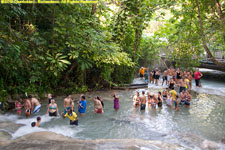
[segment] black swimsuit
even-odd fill
[[[158,103],[158,107],[162,107],[162,101],[161,103],[160,98],[158,98],[159,102]]]
[[[181,79],[181,77],[180,72],[177,72],[177,79]]]
[[[170,83],[169,87],[170,89],[174,88],[174,83]]]

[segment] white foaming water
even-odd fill
[[[3,115],[0,117],[0,121],[9,121],[14,122],[17,124],[24,124],[25,126],[20,127],[17,131],[11,134],[13,139],[17,138],[18,137],[24,136],[24,135],[36,132],[45,131],[49,131],[64,135],[64,136],[73,137],[79,132],[83,130],[82,129],[79,125],[79,128],[75,127],[76,126],[64,125],[56,125],[52,127],[45,128],[37,127],[31,127],[31,123],[34,122],[36,122],[36,117],[38,116],[34,116],[30,118],[20,118],[16,115],[11,115],[5,114],[7,115]],[[58,119],[57,118],[53,118],[46,115],[42,115],[41,118],[41,124],[43,124],[49,122],[54,119]]]

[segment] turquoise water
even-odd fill
[[[190,148],[198,148],[204,140],[209,140],[218,143],[225,134],[225,97],[213,94],[208,94],[203,92],[197,93],[192,91],[193,100],[189,109],[183,106],[180,107],[180,111],[178,112],[173,109],[168,107],[164,104],[162,109],[156,108],[157,109],[148,108],[144,111],[140,111],[139,108],[134,108],[133,105],[132,98],[136,91],[134,90],[127,90],[123,91],[117,91],[120,97],[120,108],[118,112],[113,109],[113,99],[111,96],[112,91],[97,92],[97,94],[103,96],[105,106],[104,110],[105,114],[93,114],[93,104],[92,99],[96,93],[89,94],[87,100],[87,112],[85,117],[79,117],[79,126],[70,126],[68,118],[64,119],[60,117],[56,118],[51,118],[46,115],[47,103],[42,103],[42,107],[39,114],[42,118],[41,128],[31,128],[30,123],[35,120],[36,115],[29,119],[22,117],[19,118],[11,114],[7,114],[11,116],[6,118],[10,118],[17,123],[21,123],[26,125],[12,134],[14,138],[33,132],[42,131],[51,131],[75,138],[82,139],[135,139],[156,140],[165,141],[171,143],[177,143]],[[146,90],[155,93],[162,90],[162,87],[156,87],[150,84],[149,89],[139,89],[139,91]],[[63,97],[56,98],[56,102],[59,106],[59,112],[63,111]],[[218,83],[214,83],[214,85],[207,84],[209,89]],[[216,88],[224,88],[225,86],[220,85]]]

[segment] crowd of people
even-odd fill
[[[162,109],[163,103],[170,107],[174,107],[175,110],[179,111],[179,106],[182,105],[189,107],[192,100],[192,97],[190,93],[192,86],[192,81],[193,79],[191,71],[186,70],[183,72],[178,68],[176,70],[172,67],[164,71],[162,75],[159,69],[155,69],[148,73],[148,71],[146,68],[142,67],[139,72],[141,78],[145,80],[146,83],[151,83],[159,85],[160,76],[162,76],[162,85],[166,85],[168,86],[162,93],[158,92],[157,94],[153,94],[149,92],[142,91],[141,93],[137,92],[133,99],[133,107],[139,107],[142,111],[146,109],[146,106],[153,109],[157,107]],[[70,121],[70,125],[78,125],[78,116],[75,111],[75,104],[77,105],[77,110],[81,117],[85,116],[87,104],[86,98],[84,94],[81,94],[79,100],[75,103],[74,98],[72,98],[70,94],[67,94],[63,102],[64,111],[61,114],[63,118],[69,117]],[[22,108],[24,108],[25,116],[29,118],[31,114],[36,114],[40,111],[41,107],[39,100],[31,95],[23,97],[23,106],[18,99],[15,102],[15,109],[18,115],[22,115]],[[48,101],[47,110],[46,114],[51,117],[55,117],[60,116],[59,110],[54,98],[53,99],[52,94],[48,94]],[[100,95],[93,99],[94,108],[93,111],[96,114],[104,114],[104,105],[103,100]],[[201,83],[200,80],[203,75],[202,75],[197,68],[194,75],[196,86],[201,87]],[[118,111],[120,107],[119,100],[119,96],[115,93],[113,93],[112,96],[114,99],[114,109]],[[39,126],[41,119],[40,117],[37,117],[37,122],[32,122],[31,127]],[[175,91],[175,87],[179,87],[179,92]]]
[[[22,108],[24,108],[25,116],[28,118],[32,114],[36,114],[40,111],[41,107],[41,105],[37,98],[33,98],[30,94],[27,98],[26,95],[23,99],[23,106],[20,101],[21,100],[16,100],[15,103],[15,109],[18,115],[22,115]],[[74,106],[75,108],[74,98],[72,98],[70,94],[67,94],[66,97],[63,102],[64,109],[62,113],[61,114],[63,118],[69,117],[70,121],[70,125],[78,125],[78,116],[75,111]],[[51,117],[58,117],[59,115],[59,111],[58,106],[55,102],[55,100],[52,96],[52,94],[48,94],[48,102],[46,115],[48,115]],[[96,114],[103,114],[104,112],[104,104],[103,99],[100,97],[102,96],[98,96],[93,99],[94,107],[93,112]],[[86,98],[84,94],[80,94],[80,98],[77,102],[77,110],[82,117],[85,116],[87,104]],[[120,107],[119,102],[119,96],[115,93],[113,93],[112,96],[114,99],[114,109],[118,111]],[[37,126],[38,128],[41,121],[41,117],[37,117],[37,122],[32,122],[31,125],[33,127]]]
[[[146,104],[148,104],[148,107],[156,108],[157,105],[159,109],[160,108],[162,107],[162,101],[166,101],[164,102],[168,105],[166,106],[172,107],[174,104],[174,109],[178,111],[179,111],[179,104],[188,107],[190,106],[190,102],[192,101],[192,97],[190,93],[192,87],[193,73],[187,69],[183,72],[178,68],[175,71],[174,67],[170,67],[170,68],[164,71],[162,75],[161,74],[160,70],[157,68],[154,69],[148,73],[148,72],[147,68],[141,67],[139,71],[140,77],[140,78],[144,79],[146,83],[150,83],[154,84],[159,85],[159,80],[161,75],[162,79],[162,84],[160,85],[167,85],[167,87],[162,93],[162,95],[159,91],[157,96],[157,94],[153,94],[147,93],[147,97],[145,94],[145,90],[144,92],[143,90],[141,96],[139,92],[134,96],[133,100],[133,104],[135,107],[140,106],[140,110],[145,110]],[[202,74],[199,70],[200,69],[196,69],[194,76],[196,87],[202,87],[200,79],[201,79],[203,75]],[[179,92],[178,94],[175,90],[174,91],[175,87],[179,87]]]
[[[148,71],[148,69],[143,67],[140,68],[139,72],[140,78],[144,79],[146,83],[152,83],[157,85],[158,87],[159,83],[160,75],[162,78],[162,84],[160,85],[167,85],[171,88],[170,89],[176,85],[180,87],[182,91],[183,90],[190,89],[192,88],[193,72],[186,69],[186,70],[182,72],[180,69],[181,68],[173,69],[175,68],[171,66],[170,68],[163,71],[162,75],[161,76],[161,71],[157,68],[153,69],[152,71]],[[198,68],[197,68],[194,74],[194,76],[195,82],[197,87],[202,87],[200,79],[201,79],[203,75],[202,74],[199,70]]]

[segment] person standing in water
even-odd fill
[[[69,94],[67,94],[65,99],[64,100],[64,116],[66,114],[68,110],[70,110],[72,106],[72,102],[71,95]]]
[[[167,77],[168,73],[167,72],[169,71],[165,70],[163,73],[163,77],[162,86],[163,86],[165,80],[166,82],[166,86],[168,83]]]
[[[148,83],[149,82],[147,70],[146,69],[144,73],[145,83]]]
[[[159,69],[156,69],[155,78],[155,82],[156,86],[158,86],[159,78],[160,78],[160,74],[161,74]]]
[[[116,93],[113,94],[114,100],[114,108],[115,110],[119,110],[119,97],[120,96],[116,95]]]
[[[22,104],[21,104],[19,99],[18,98],[15,102],[15,107],[17,114],[17,115],[21,115],[22,111]]]
[[[104,104],[103,100],[101,96],[97,96],[97,101],[98,99],[101,103],[103,108],[104,108]]]
[[[196,85],[198,87],[202,87],[200,79],[201,79],[203,75],[202,74],[199,70],[198,68],[197,68],[194,74]]]
[[[140,101],[141,105],[140,110],[145,110],[146,106],[146,100],[145,91],[142,91],[142,96],[140,97]]]
[[[185,103],[184,103],[187,108],[190,107],[190,102],[192,101],[192,97],[190,93],[190,91],[186,92],[186,98]]]
[[[84,95],[83,96],[82,94],[81,99],[78,103],[78,111],[82,117],[83,115],[84,117],[84,115],[86,112],[86,107],[87,103],[86,99]]]
[[[31,113],[31,106],[32,108],[30,100],[26,97],[24,97],[24,102],[25,114],[27,118],[30,117]]]
[[[41,119],[41,117],[37,117],[37,119],[36,126],[39,127],[40,127]]]
[[[140,97],[139,92],[136,92],[136,94],[133,98],[133,105],[134,107],[138,107],[140,104]]]
[[[188,77],[190,90],[192,87],[192,83],[193,77],[192,76],[192,72],[188,72]]]
[[[32,108],[31,109],[33,114],[35,114],[39,112],[41,107],[41,105],[39,101],[35,98],[32,97],[32,95],[29,95],[28,98],[30,99]]]
[[[63,118],[68,117],[70,120],[70,125],[74,125],[78,126],[78,118],[76,113],[71,110],[73,109],[69,109],[65,115],[63,115]]]
[[[93,99],[94,103],[94,113],[96,114],[97,113],[101,114],[104,113],[103,108],[101,101],[96,98]]]
[[[57,114],[59,116],[58,108],[57,104],[56,104],[54,99],[52,97],[51,102],[48,106],[48,108],[46,114],[49,114],[49,116],[55,116],[56,118]]]
[[[162,108],[162,99],[161,92],[158,92],[158,108]]]
[[[52,95],[50,92],[48,95],[48,99],[49,105],[51,103]]]

